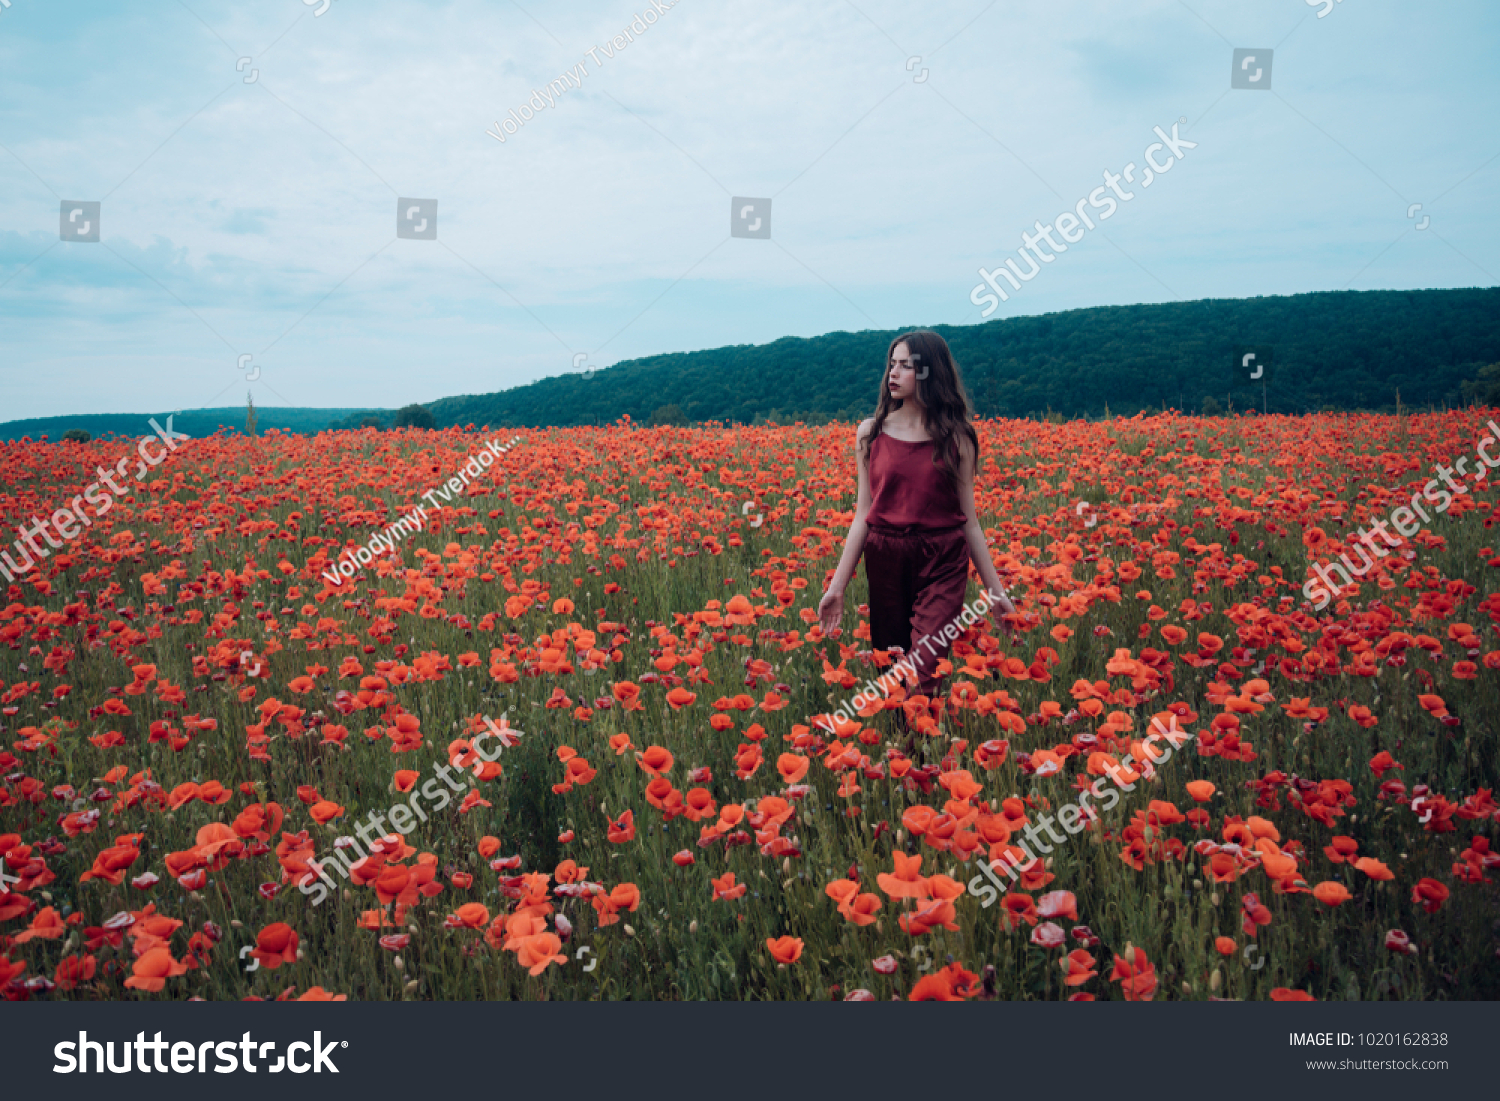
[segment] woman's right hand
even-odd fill
[[[819,623],[824,636],[831,636],[839,629],[844,609],[844,596],[842,591],[837,592],[830,590],[823,595],[818,607]]]

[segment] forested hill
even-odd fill
[[[1340,292],[1081,309],[966,326],[937,326],[954,351],[977,414],[984,416],[1102,416],[1169,407],[1188,412],[1261,409],[1278,414],[1332,409],[1395,410],[1398,398],[1406,408],[1500,402],[1500,288],[1443,290]],[[436,425],[551,426],[612,423],[627,413],[635,422],[712,420],[736,423],[856,420],[871,414],[879,397],[885,349],[897,330],[837,333],[635,359],[596,371],[591,379],[571,373],[492,394],[450,397],[427,404]],[[258,428],[305,432],[370,423],[425,423],[422,410],[285,409],[258,409]],[[0,440],[67,432],[146,434],[146,413],[54,417],[0,424]],[[195,437],[244,426],[244,408],[178,411],[175,427]],[[1239,366],[1250,350],[1265,367],[1264,387]]]
[[[222,429],[232,432],[242,431],[247,421],[246,406],[123,413],[65,415],[0,422],[0,440],[39,439],[44,436],[56,442],[68,431],[83,431],[94,437],[116,436],[137,437],[153,435],[148,419],[154,417],[165,427],[168,415],[173,417],[172,429],[194,438],[209,437]],[[273,406],[256,409],[257,430],[278,429],[289,433],[312,434],[322,430],[337,418],[357,418],[371,411],[351,409],[290,408]]]
[[[1500,361],[1500,288],[1444,290],[1340,292],[1081,309],[966,326],[933,326],[948,339],[979,415],[1028,416],[1050,411],[1071,417],[1170,407],[1198,412],[1206,403],[1287,413],[1334,409],[1394,409],[1398,393],[1403,406],[1458,405],[1484,394],[1472,383],[1481,367]],[[882,360],[894,331],[847,332],[643,358],[597,371],[591,379],[568,374],[491,395],[453,397],[428,404],[438,424],[553,425],[608,423],[625,414],[644,422],[663,406],[678,405],[686,419],[731,421],[859,419],[872,413],[879,394]],[[1247,347],[1272,350],[1267,385],[1237,383],[1235,368]]]

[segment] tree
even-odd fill
[[[651,414],[647,424],[654,426],[665,425],[685,425],[689,423],[686,415],[678,404],[671,403],[659,407]]]
[[[90,433],[81,429],[70,429],[64,433],[62,437],[63,441],[67,442],[88,443],[92,438]]]
[[[1212,417],[1222,416],[1223,408],[1219,402],[1211,395],[1204,397],[1201,411],[1203,416]]]
[[[1479,368],[1476,379],[1462,383],[1461,389],[1464,397],[1472,402],[1491,407],[1500,406],[1500,361]]]
[[[378,430],[383,430],[385,426],[382,418],[377,415],[368,415],[359,422],[359,428],[374,428]]]
[[[258,418],[253,400],[253,396],[247,391],[247,414],[245,428],[246,435],[255,436],[258,422]]]
[[[431,411],[421,404],[411,404],[399,410],[396,415],[394,422],[395,428],[411,427],[423,429],[431,429],[435,427],[435,419]]]

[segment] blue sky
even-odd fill
[[[235,405],[251,390],[260,406],[391,406],[507,387],[637,356],[861,329],[981,321],[970,295],[979,270],[1015,256],[1023,233],[1073,207],[1173,126],[1197,146],[1000,305],[992,318],[1109,304],[1331,290],[1494,286],[1500,266],[1495,200],[1500,185],[1500,4],[1340,0],[1327,11],[1301,0],[820,1],[681,0],[620,50],[608,44],[647,7],[636,0],[460,1],[305,0],[10,0],[0,20],[0,418]],[[486,131],[580,62],[585,76],[500,143]],[[772,198],[770,240],[730,236],[732,197]],[[398,198],[437,199],[437,241],[396,237]],[[100,243],[59,241],[61,203],[101,201]],[[1229,88],[1234,49],[1272,50],[1269,90]]]

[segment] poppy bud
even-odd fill
[[[698,931],[699,923],[695,918],[689,925],[689,930],[690,934],[694,934]]]
[[[393,966],[395,970],[399,972],[404,971],[404,962],[401,957],[398,955],[393,958]]]
[[[635,931],[630,924],[623,925],[623,930],[628,937],[635,937]]]
[[[1216,969],[1211,974],[1209,983],[1210,991],[1216,993],[1220,988],[1222,979],[1220,970]]]

